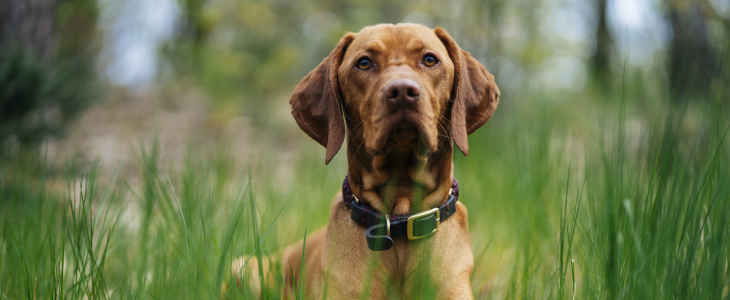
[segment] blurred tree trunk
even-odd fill
[[[45,62],[49,61],[52,57],[54,53],[54,26],[55,0],[0,0],[0,49],[6,49],[9,47],[17,47],[21,50],[31,52],[38,59]]]
[[[703,11],[706,15],[707,19],[716,22],[715,24],[720,24],[723,29],[719,36],[714,36],[716,46],[715,50],[716,60],[715,78],[710,87],[710,95],[717,103],[730,102],[730,85],[727,83],[730,82],[730,14],[724,14],[708,0],[702,0]]]
[[[717,66],[717,58],[712,48],[707,26],[706,15],[699,3],[692,1],[672,1],[669,6],[668,15],[673,34],[669,54],[669,80],[676,99],[680,99],[688,95],[703,97],[708,95],[710,86],[718,71]]]
[[[591,60],[591,66],[592,78],[599,87],[606,87],[609,85],[611,77],[610,62],[610,57],[613,45],[612,39],[608,29],[606,20],[607,0],[595,0],[596,9],[597,25],[595,34],[596,44],[596,48]]]
[[[178,2],[180,3],[185,15],[185,20],[183,28],[183,34],[179,35],[183,38],[188,39],[191,48],[192,67],[195,73],[200,71],[201,57],[200,57],[202,49],[207,33],[203,24],[202,16],[205,0],[186,0]]]
[[[498,31],[499,28],[502,21],[503,11],[505,5],[504,1],[500,0],[496,0],[492,1],[478,1],[483,4],[488,12],[489,16],[488,22],[482,25],[485,28],[491,28],[490,43],[490,47],[493,50],[488,54],[492,57],[502,55],[503,51],[502,44],[502,37]]]

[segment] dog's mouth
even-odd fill
[[[391,131],[389,135],[387,140],[386,147],[391,147],[403,152],[407,151],[414,148],[418,146],[419,140],[419,133],[415,126],[405,121],[401,121],[401,122],[394,126]]]
[[[435,150],[435,144],[428,135],[425,127],[419,123],[412,122],[404,118],[391,125],[389,130],[383,130],[377,139],[375,144],[375,148],[370,150],[376,155],[385,154],[395,150],[402,152],[413,152],[418,158],[428,158]]]

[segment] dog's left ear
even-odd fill
[[[343,144],[345,136],[345,126],[341,109],[341,97],[338,79],[338,70],[343,59],[345,51],[355,37],[354,33],[347,33],[340,41],[330,54],[296,86],[294,94],[289,98],[292,109],[292,114],[300,128],[304,131],[313,139],[318,142],[326,148],[326,165],[335,156]]]
[[[482,64],[475,59],[467,52],[462,50],[443,28],[436,28],[435,33],[445,46],[454,65],[454,80],[451,97],[451,132],[455,145],[467,156],[469,151],[467,136],[474,132],[488,121],[498,106],[500,92],[493,77]]]

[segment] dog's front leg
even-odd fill
[[[382,269],[381,263],[377,258],[377,252],[370,251],[364,237],[365,229],[354,222],[350,218],[350,210],[345,207],[340,195],[333,200],[330,220],[328,225],[323,252],[321,267],[324,272],[324,280],[323,292],[327,294],[327,299],[360,299],[364,297],[368,299],[386,299],[387,295],[384,287],[388,276]]]
[[[467,208],[460,203],[456,203],[457,212],[454,217],[441,224],[439,230],[449,234],[434,235],[434,247],[433,255],[439,258],[436,260],[437,266],[432,271],[432,278],[437,284],[438,290],[436,299],[474,299],[470,281],[471,274],[473,267],[473,255],[470,246],[468,227]]]

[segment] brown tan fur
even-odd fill
[[[465,155],[469,152],[467,136],[487,122],[499,103],[499,91],[492,77],[481,64],[460,48],[443,29],[431,29],[415,24],[381,24],[345,35],[328,57],[298,85],[291,99],[292,113],[300,127],[312,138],[326,147],[326,163],[333,159],[347,136],[348,175],[352,191],[361,201],[382,212],[399,215],[416,213],[440,206],[446,199],[453,176],[453,142]],[[473,257],[470,249],[466,207],[458,202],[457,213],[440,225],[437,233],[428,238],[412,241],[405,238],[395,238],[393,249],[374,253],[368,249],[364,233],[366,229],[351,220],[349,211],[339,192],[332,201],[329,226],[307,237],[305,291],[308,299],[322,299],[326,280],[327,299],[355,299],[366,293],[369,299],[387,299],[389,292],[402,299],[406,299],[425,285],[437,287],[437,299],[473,299],[469,278],[473,265]],[[420,97],[412,107],[393,110],[386,105],[384,89],[391,81],[402,78],[408,78],[420,86]],[[282,273],[289,274],[294,270],[294,277],[286,275],[284,297],[291,298],[293,285],[298,282],[301,251],[301,242],[284,249]],[[355,65],[363,58],[371,59],[372,67],[366,71]],[[439,63],[429,67],[422,62],[426,54],[435,56]],[[430,274],[426,283],[413,276],[417,270]],[[414,195],[421,195],[420,201],[414,202]]]

